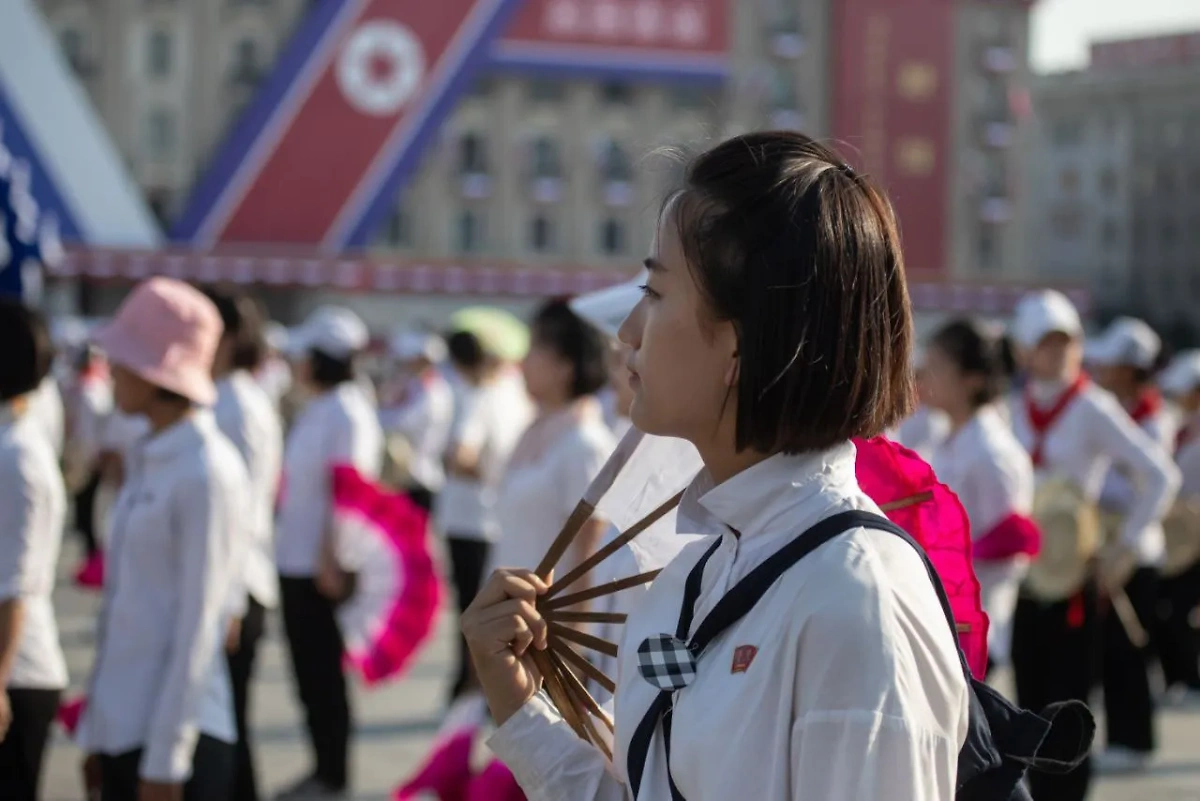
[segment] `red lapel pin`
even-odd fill
[[[743,673],[747,671],[756,656],[758,652],[758,647],[751,645],[742,645],[734,649],[731,674]]]

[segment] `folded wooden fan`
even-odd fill
[[[679,440],[648,436],[631,429],[618,446],[569,517],[535,572],[545,581],[586,522],[598,513],[622,532],[552,584],[537,606],[549,625],[547,650],[531,652],[548,696],[577,735],[599,748],[611,759],[610,738],[603,736],[596,722],[612,735],[614,721],[586,689],[584,680],[590,680],[613,694],[616,682],[586,658],[579,649],[616,657],[617,643],[583,632],[573,626],[592,623],[623,624],[626,616],[622,613],[581,611],[571,607],[651,582],[661,571],[653,570],[573,592],[567,590],[599,565],[663,519],[678,505],[684,490],[702,467],[699,455],[690,444]],[[932,500],[932,493],[923,492],[880,505],[888,513]]]

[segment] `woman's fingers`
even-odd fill
[[[539,595],[544,594],[550,586],[532,571],[524,570],[510,570],[502,569],[494,572],[474,600],[468,609],[489,607],[511,598],[520,598],[534,603]]]

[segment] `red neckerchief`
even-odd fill
[[[1052,426],[1075,398],[1079,395],[1089,382],[1087,375],[1081,373],[1077,379],[1063,392],[1051,408],[1043,410],[1037,406],[1027,389],[1025,396],[1025,402],[1027,415],[1034,433],[1035,443],[1031,455],[1034,466],[1041,466],[1043,459],[1043,448],[1045,438]]]
[[[1162,396],[1157,389],[1149,388],[1141,392],[1134,407],[1130,412],[1130,416],[1139,426],[1161,411],[1163,404]]]
[[[1176,436],[1175,447],[1176,454],[1196,438],[1198,427],[1192,421],[1182,426],[1181,426]]]

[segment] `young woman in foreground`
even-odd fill
[[[546,585],[529,571],[503,570],[494,575],[463,618],[463,628],[498,728],[490,743],[533,801],[554,799],[726,801],[730,798],[919,801],[951,801],[968,717],[966,686],[955,641],[918,553],[894,535],[874,529],[852,528],[788,570],[747,615],[717,638],[705,653],[694,681],[674,698],[669,776],[661,725],[656,727],[638,790],[630,783],[630,740],[659,691],[638,673],[638,647],[645,638],[676,629],[688,575],[711,547],[696,596],[694,621],[703,620],[729,588],[811,526],[846,509],[879,510],[856,485],[854,437],[870,437],[897,423],[911,408],[911,317],[894,214],[883,196],[828,149],[797,133],[762,133],[735,138],[700,156],[689,168],[686,185],[664,207],[644,298],[621,328],[634,378],[633,424],[649,433],[682,437],[696,445],[706,465],[679,504],[679,531],[712,535],[687,547],[661,575],[628,621],[619,659],[614,762],[578,738],[538,691],[529,649],[545,647],[546,626],[532,605]]]

